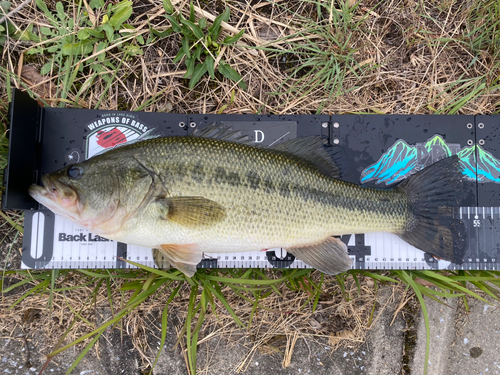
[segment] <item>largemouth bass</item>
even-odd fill
[[[213,138],[195,136],[155,138],[119,147],[77,164],[73,164],[42,177],[43,187],[32,184],[28,193],[36,200],[57,214],[103,237],[125,243],[158,249],[174,266],[189,276],[193,275],[204,253],[254,251],[282,247],[299,259],[325,273],[334,274],[348,270],[351,264],[346,245],[336,235],[376,232],[392,232],[416,247],[444,259],[461,262],[465,249],[465,229],[463,223],[453,217],[450,207],[456,206],[461,182],[457,157],[447,158],[417,173],[391,189],[372,189],[339,180],[338,170],[319,137],[295,139],[271,148],[260,148],[232,141],[238,138],[233,132],[215,130]]]

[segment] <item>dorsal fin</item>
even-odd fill
[[[248,135],[244,135],[239,131],[233,131],[233,127],[227,127],[223,124],[213,123],[202,129],[195,129],[191,135],[195,137],[200,137],[235,142],[249,145],[253,145],[253,141]]]
[[[295,138],[272,147],[272,149],[290,153],[307,161],[325,174],[335,178],[340,178],[340,172],[339,168],[333,159],[333,155],[325,149],[323,139],[319,136],[311,136],[304,138]]]
[[[325,149],[323,139],[319,136],[312,136],[304,138],[295,138],[281,143],[271,147],[272,149],[292,154],[305,160],[325,174],[335,178],[340,178],[340,172],[339,168],[334,160],[335,156],[330,152]],[[191,136],[230,141],[250,145],[254,147],[259,147],[259,145],[254,143],[250,136],[244,135],[239,131],[233,131],[232,127],[227,127],[223,124],[213,123],[202,129],[195,129]]]

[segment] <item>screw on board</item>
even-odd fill
[[[468,129],[472,129],[473,126],[472,123],[468,123],[467,126]]]
[[[185,123],[183,122],[179,122],[179,127],[185,127]]]
[[[478,143],[480,144],[478,145],[484,145],[485,143],[484,139],[480,139]]]
[[[323,128],[327,128],[328,126],[328,122],[323,122],[322,125]]]
[[[473,141],[472,140],[468,140],[467,143],[469,146],[473,144]]]
[[[335,144],[339,144],[340,143],[339,139],[334,139],[333,143]]]
[[[483,129],[484,127],[484,123],[479,123],[478,126],[478,128]]]
[[[189,126],[192,128],[196,127],[196,123],[194,122],[190,122]]]
[[[339,128],[339,126],[340,126],[338,122],[334,122],[333,126],[335,127],[333,128]]]

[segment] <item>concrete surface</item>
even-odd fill
[[[341,349],[333,351],[327,341],[318,338],[304,340],[299,338],[294,349],[290,364],[287,368],[282,367],[283,356],[281,354],[263,355],[257,351],[249,361],[249,365],[244,373],[249,375],[272,374],[284,375],[297,374],[331,375],[350,374],[388,375],[398,374],[401,369],[401,356],[403,341],[402,332],[406,325],[400,315],[391,326],[395,305],[389,303],[375,325],[367,342],[357,350]],[[236,346],[223,342],[210,342],[209,346],[218,348],[214,353],[208,365],[207,374],[214,375],[223,375],[236,373],[236,369],[241,361],[248,353],[245,340],[242,344]],[[380,305],[385,305],[392,291],[388,288],[381,293]],[[200,368],[207,368],[206,360],[200,359]],[[207,352],[207,348],[202,345],[199,349],[199,353]],[[158,372],[158,374],[166,374],[169,372]]]
[[[249,365],[242,373],[251,375],[264,374],[333,374],[423,374],[425,351],[425,324],[417,304],[405,306],[392,321],[400,300],[390,300],[391,288],[383,286],[380,290],[380,304],[374,316],[380,315],[373,325],[367,340],[357,351],[341,349],[333,351],[325,339],[317,338],[297,341],[288,367],[282,368],[282,354],[262,354],[257,350],[248,361]],[[427,374],[500,374],[500,306],[497,302],[491,306],[483,302],[470,300],[470,314],[465,314],[463,306],[456,300],[445,300],[451,308],[426,298],[430,318],[431,336],[431,348]],[[92,349],[72,373],[82,375],[104,375],[111,374],[140,375],[141,357],[132,344],[132,338],[126,335],[122,337],[118,330],[106,331],[99,343],[99,355]],[[20,325],[12,333],[5,329],[0,336],[0,374],[38,374],[45,361],[45,355],[38,350],[43,347],[44,333],[35,331],[28,334]],[[243,330],[239,337],[227,339],[218,337],[204,342],[198,349],[198,367],[203,374],[217,375],[237,373],[236,369],[253,344]],[[185,357],[180,349],[172,349],[176,341],[175,330],[170,329],[165,346],[154,374],[187,375]],[[64,374],[80,351],[71,349],[57,356],[43,373],[57,375]],[[160,341],[152,335],[147,339],[151,348],[156,351]],[[159,332],[160,322],[159,315],[149,319]],[[169,328],[179,323],[174,312],[170,315]],[[109,312],[99,311],[100,319],[105,319]]]
[[[448,300],[445,302],[453,307],[449,308],[429,299],[426,304],[429,310],[430,330],[430,353],[427,372],[428,375],[453,374],[500,374],[500,304],[488,298],[492,305],[480,301],[469,299],[470,314],[466,314],[463,306],[458,306],[458,300]],[[418,340],[413,363],[413,374],[423,374],[425,355],[425,326],[422,318],[418,330]]]

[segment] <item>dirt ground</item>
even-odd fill
[[[98,46],[72,60],[63,54],[61,40],[68,35],[74,36],[85,27],[94,28],[104,24],[104,12],[91,8],[87,2],[62,2],[64,9],[74,23],[63,17],[54,21],[34,2],[12,1],[8,18],[13,27],[0,33],[5,38],[0,57],[0,119],[5,133],[8,128],[8,104],[12,87],[27,90],[45,106],[181,113],[268,114],[354,113],[403,114],[491,114],[500,111],[500,94],[498,89],[500,41],[498,30],[498,6],[495,1],[363,1],[359,2],[257,1],[242,2],[213,0],[194,2],[195,18],[216,16],[229,7],[232,18],[222,28],[221,39],[245,28],[245,35],[234,45],[221,46],[215,63],[227,62],[240,75],[248,88],[244,89],[217,71],[213,79],[206,73],[193,89],[189,89],[186,61],[173,62],[183,45],[179,33],[157,36],[171,27],[160,0],[134,1],[133,11],[126,22],[135,32],[134,37],[122,43],[119,31],[103,52]],[[364,373],[361,366],[352,370],[337,368],[345,353],[375,353],[377,344],[365,339],[388,298],[396,315],[395,326],[386,321],[383,326],[397,338],[399,368],[388,367],[378,373],[404,373],[414,352],[417,309],[402,288],[390,288],[389,295],[381,299],[371,278],[361,278],[359,287],[351,277],[346,284],[349,301],[344,300],[335,277],[325,277],[318,309],[312,310],[307,290],[293,291],[284,285],[259,302],[264,306],[253,318],[251,331],[239,328],[220,302],[214,313],[208,313],[199,338],[199,373],[213,374],[224,373],[230,365],[248,374],[262,373],[264,367],[255,363],[269,362],[267,370],[282,373],[303,373],[298,369],[306,369],[313,373]],[[11,309],[12,304],[25,292],[41,281],[27,283],[13,291],[3,294],[0,309],[0,328],[2,339],[17,347],[11,352],[30,353],[18,360],[19,374],[41,369],[45,355],[56,345],[78,311],[81,317],[65,339],[66,343],[90,331],[112,314],[109,300],[121,307],[129,293],[103,287],[92,305],[82,310],[94,285],[79,286],[92,279],[86,275],[68,272],[56,281],[57,293],[33,293]],[[156,296],[132,313],[116,328],[108,332],[87,355],[85,361],[97,358],[105,373],[147,371],[154,361],[159,335],[159,315],[168,297]],[[180,374],[187,373],[186,345],[183,341],[173,350],[188,310],[189,290],[186,285],[172,303],[168,341],[169,356],[157,365]],[[21,213],[7,212],[0,220],[0,260],[5,271],[19,269],[21,236],[11,224],[22,224]],[[222,289],[229,303],[243,320],[251,316],[253,305],[226,288]],[[3,289],[33,275],[4,273]],[[211,353],[212,346],[231,347],[232,360]],[[186,1],[173,1],[174,7],[189,18],[189,5]],[[57,16],[56,1],[46,1],[49,13]],[[7,147],[0,145],[0,162],[6,163]],[[83,345],[67,355],[73,360]],[[47,369],[59,369],[56,358]],[[119,355],[111,350],[120,343]],[[125,357],[132,362],[124,367],[122,361]],[[87,373],[82,361],[80,374]]]

